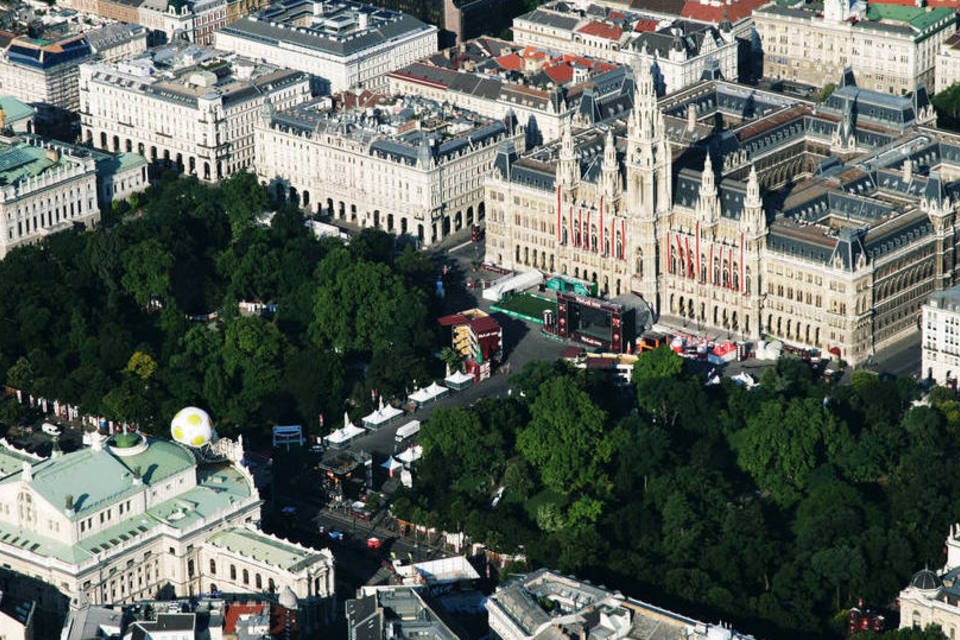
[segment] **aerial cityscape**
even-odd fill
[[[960,0],[0,0],[0,551],[0,640],[575,640],[960,639],[960,32]]]

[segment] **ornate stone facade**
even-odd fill
[[[487,186],[488,223],[487,260],[515,270],[533,268],[596,281],[603,296],[637,294],[664,319],[707,333],[777,338],[792,344],[832,350],[851,362],[863,361],[879,347],[916,328],[920,307],[930,293],[955,282],[955,209],[960,138],[919,125],[934,118],[924,91],[898,98],[856,88],[847,76],[830,100],[818,105],[723,82],[705,82],[657,102],[650,73],[640,73],[629,121],[575,132],[568,123],[559,142],[521,157],[509,147],[502,148]]]

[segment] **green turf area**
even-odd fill
[[[521,317],[537,323],[543,323],[543,311],[556,309],[556,301],[525,293],[521,293],[507,299],[503,300],[492,306],[492,310],[504,312],[509,315]]]

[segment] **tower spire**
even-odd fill
[[[711,157],[709,152],[707,152],[701,177],[701,183],[699,191],[699,198],[697,204],[697,210],[700,218],[707,224],[713,224],[718,221],[720,214],[720,203],[717,195],[717,191]]]
[[[561,130],[561,140],[559,156],[559,162],[557,166],[557,179],[558,183],[565,187],[570,188],[574,186],[578,182],[579,176],[579,172],[572,132],[572,117],[566,117],[562,119]]]
[[[620,174],[614,137],[612,127],[607,130],[605,138],[603,158],[601,168],[601,177],[604,195],[610,200],[620,195]]]

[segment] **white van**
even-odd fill
[[[44,422],[41,428],[44,433],[53,436],[60,436],[62,432],[61,428],[54,424],[48,422]]]
[[[398,428],[395,438],[395,442],[398,444],[415,435],[419,432],[421,425],[420,421],[416,420],[413,420]]]

